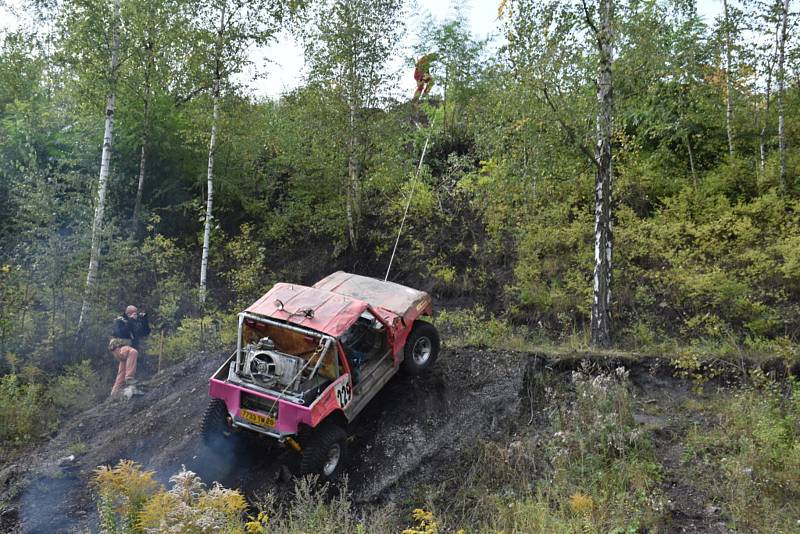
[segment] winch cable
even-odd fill
[[[416,184],[418,180],[421,169],[433,129],[436,117],[434,115],[434,119],[431,122],[429,130],[421,155],[411,189],[401,222],[397,237],[386,273],[384,281],[387,281],[399,242],[410,205],[412,199]]]

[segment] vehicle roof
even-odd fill
[[[337,337],[345,332],[367,308],[367,302],[328,291],[294,284],[278,283],[267,293],[248,308],[246,312],[292,323]],[[282,302],[282,308],[276,301]],[[314,313],[306,313],[309,309]]]
[[[359,275],[338,271],[317,282],[314,287],[350,297],[367,302],[374,308],[382,308],[402,317],[413,307],[429,298],[427,293],[396,283]]]
[[[429,299],[427,293],[394,283],[363,276],[338,271],[319,281],[313,287],[284,283],[278,283],[268,292],[248,308],[246,312],[296,324],[336,337],[344,333],[368,307],[379,308],[403,317],[411,308]],[[277,301],[282,302],[282,308],[278,305]],[[313,313],[305,313],[311,309]]]

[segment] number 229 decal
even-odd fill
[[[340,407],[344,407],[350,402],[352,395],[352,389],[349,377],[347,377],[344,381],[340,382],[335,388],[335,393],[337,401]]]

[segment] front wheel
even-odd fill
[[[346,454],[346,433],[343,428],[335,424],[324,424],[314,430],[303,450],[300,465],[300,475],[317,474],[324,481],[335,479],[340,473],[343,467]]]
[[[404,372],[410,375],[418,375],[428,370],[435,362],[438,356],[440,348],[440,340],[437,329],[431,324],[423,321],[417,321],[413,326],[405,344],[404,351],[404,359],[402,363],[402,368]]]

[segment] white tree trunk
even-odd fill
[[[206,299],[207,283],[207,270],[213,214],[213,171],[217,137],[217,127],[219,112],[219,91],[220,84],[219,80],[215,80],[213,102],[213,109],[211,133],[208,156],[207,179],[207,200],[202,254],[200,280],[200,301],[203,305]]]
[[[360,216],[359,165],[357,154],[356,115],[356,104],[350,103],[349,110],[348,169],[346,182],[346,213],[350,243],[354,251],[358,249],[358,227]]]
[[[104,135],[98,184],[97,199],[92,229],[92,236],[87,278],[80,315],[78,322],[78,332],[82,332],[90,307],[98,271],[100,251],[100,245],[102,234],[108,181],[112,151],[117,74],[119,63],[119,50],[120,46],[119,29],[120,0],[114,0],[112,30],[113,40],[109,79],[110,83],[105,116]]]
[[[147,157],[147,146],[149,135],[149,117],[150,93],[149,86],[146,90],[144,105],[143,130],[141,140],[141,149],[138,182],[133,214],[133,227],[135,232],[138,223],[140,214],[145,178],[145,173]]]
[[[766,154],[766,144],[767,130],[769,122],[769,115],[771,99],[772,71],[772,65],[769,66],[765,95],[765,104],[764,117],[761,130],[759,136],[759,145],[760,169],[762,176],[765,170]]]
[[[225,30],[225,20],[227,3],[223,1],[221,5],[219,26],[215,48],[215,55],[213,95],[213,105],[211,133],[209,144],[207,174],[207,198],[201,266],[200,281],[200,291],[199,298],[201,305],[205,304],[207,293],[207,272],[213,216],[213,191],[214,161],[217,144],[217,134],[219,114],[219,104],[221,88],[223,39]]]
[[[732,64],[731,39],[730,24],[728,6],[728,0],[723,0],[724,12],[726,60],[726,125],[729,153],[732,157],[734,153],[733,140],[733,127],[732,123],[733,109],[733,96],[731,72]]]
[[[140,158],[138,182],[133,214],[132,220],[134,231],[138,225],[141,207],[145,177],[146,159],[146,149],[147,137],[143,136],[141,144]]]
[[[787,189],[786,178],[786,150],[784,94],[785,92],[785,47],[789,6],[789,0],[783,0],[782,21],[779,39],[779,54],[778,61],[779,65],[778,80],[778,126],[780,169],[780,186],[781,192],[785,194]]]
[[[611,148],[613,117],[613,94],[612,75],[613,53],[613,31],[612,26],[613,0],[599,0],[599,24],[596,37],[599,56],[598,67],[598,89],[597,142],[595,150],[596,174],[595,201],[595,260],[591,328],[591,345],[602,347],[610,345],[611,337],[612,238],[611,217],[612,165],[612,155]]]
[[[771,105],[773,77],[775,65],[777,61],[778,50],[780,45],[781,25],[781,20],[778,19],[775,30],[775,42],[774,49],[770,54],[767,61],[767,78],[765,92],[765,104],[764,115],[759,137],[760,172],[763,178],[765,170],[767,151],[767,136],[770,118],[770,109]]]
[[[696,192],[697,189],[697,177],[696,170],[694,162],[694,157],[692,148],[688,134],[684,134],[684,138],[687,149],[688,157],[689,157],[690,169],[692,177],[693,185]]]

